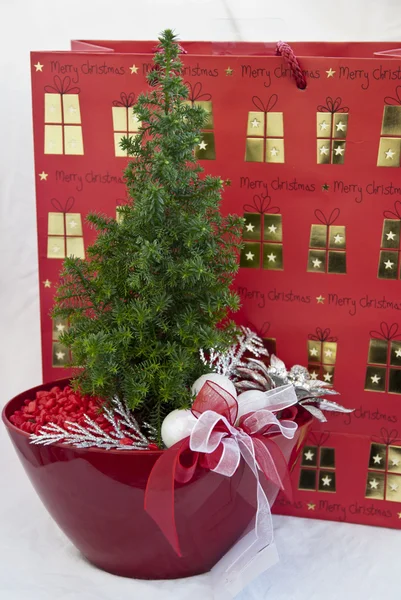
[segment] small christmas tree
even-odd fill
[[[238,263],[242,219],[236,216],[221,217],[219,209],[224,182],[218,177],[204,176],[194,157],[194,146],[200,142],[200,131],[206,120],[206,111],[187,102],[188,90],[181,77],[182,64],[179,58],[180,48],[172,31],[167,30],[161,35],[154,59],[155,67],[147,77],[153,89],[139,97],[134,112],[141,123],[139,135],[122,140],[122,146],[133,158],[125,172],[130,201],[120,209],[120,221],[98,214],[90,214],[87,219],[98,231],[96,242],[88,248],[88,259],[66,258],[62,274],[62,283],[58,290],[53,315],[69,319],[70,328],[60,339],[72,352],[72,365],[81,368],[75,376],[75,386],[84,393],[99,396],[106,402],[116,396],[124,400],[132,410],[138,411],[159,430],[164,416],[173,409],[188,407],[191,401],[191,384],[208,369],[200,359],[199,348],[226,350],[233,341],[234,325],[228,318],[228,312],[239,309],[239,298],[230,288]]]

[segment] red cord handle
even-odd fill
[[[290,45],[281,41],[277,43],[276,50],[276,55],[282,56],[290,68],[294,77],[296,84],[299,89],[305,89],[307,85],[305,76],[301,68],[298,60],[295,54]]]

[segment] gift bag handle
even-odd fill
[[[278,41],[276,48],[276,55],[282,56],[290,68],[294,77],[296,84],[299,89],[303,90],[307,87],[306,80],[305,76],[301,68],[298,60],[295,54],[290,45],[284,42]]]

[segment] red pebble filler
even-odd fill
[[[41,428],[48,423],[54,423],[64,428],[65,421],[74,422],[85,427],[85,414],[104,431],[110,434],[114,429],[102,412],[102,402],[98,397],[82,396],[69,386],[62,388],[55,386],[49,391],[38,391],[34,400],[29,399],[25,400],[23,406],[10,416],[10,421],[24,432],[38,434]],[[135,442],[129,437],[120,439],[121,444],[129,446]],[[149,444],[149,449],[158,449],[157,444]],[[122,425],[120,430],[124,431],[125,427]]]

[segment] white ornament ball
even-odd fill
[[[176,409],[167,415],[162,424],[161,433],[162,439],[166,447],[169,448],[179,441],[189,436],[191,433],[197,420],[190,410],[184,410]]]
[[[232,381],[228,377],[215,373],[212,373],[203,375],[196,380],[192,387],[192,391],[193,395],[197,395],[203,386],[207,381],[211,381],[215,383],[228,392],[235,398],[237,398],[237,394],[236,389]]]

